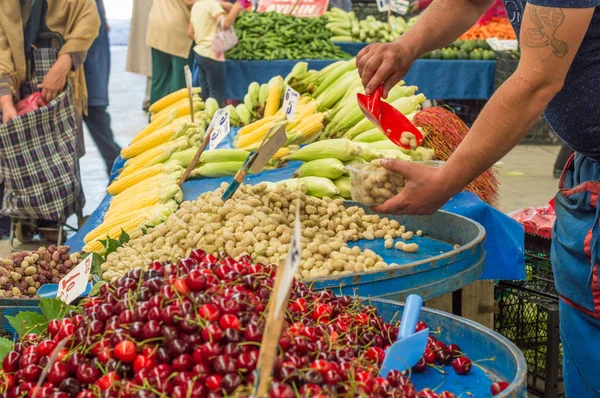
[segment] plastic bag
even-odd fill
[[[18,115],[23,115],[30,112],[37,110],[41,107],[48,104],[41,98],[41,92],[35,92],[35,93],[25,98],[20,101],[15,105]]]
[[[552,230],[556,217],[553,207],[550,204],[545,206],[536,208],[526,208],[518,210],[510,214],[510,217],[523,225],[526,233],[541,236],[550,239],[552,236]]]

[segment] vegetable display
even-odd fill
[[[494,60],[497,56],[485,40],[457,40],[449,46],[436,50],[426,54],[421,58],[428,59],[442,59],[451,60],[455,59],[462,60]]]
[[[350,240],[384,238],[390,239],[401,238],[406,229],[396,221],[374,215],[368,215],[358,207],[344,207],[341,199],[333,200],[331,196],[339,194],[338,189],[329,179],[311,176],[272,184],[263,183],[255,186],[242,186],[230,200],[223,202],[221,196],[225,187],[203,194],[195,201],[184,201],[178,210],[163,223],[149,229],[145,235],[140,232],[133,233],[130,240],[119,251],[108,254],[106,262],[102,266],[103,280],[114,281],[132,269],[141,268],[146,269],[152,261],[175,262],[189,255],[190,251],[202,247],[210,254],[223,252],[235,257],[248,252],[256,262],[266,263],[283,261],[289,249],[296,207],[299,203],[303,232],[302,268],[298,276],[304,278],[312,278],[382,269],[389,267],[380,257],[371,250],[361,251],[358,247],[350,248],[345,243]],[[331,187],[322,188],[323,180]],[[312,196],[329,196],[321,199]],[[326,190],[327,195],[322,195],[321,190]]]
[[[315,59],[333,59],[350,58],[350,56],[342,51],[328,39],[333,35],[326,27],[328,22],[326,18],[299,18],[275,12],[255,13],[241,13],[234,26],[240,42],[226,54],[227,59],[240,60]]]
[[[275,265],[254,264],[248,255],[237,259],[227,256],[216,257],[198,248],[176,264],[154,262],[147,271],[133,270],[112,283],[101,286],[97,297],[85,298],[79,307],[58,311],[63,314],[47,320],[42,314],[24,324],[15,318],[21,340],[14,345],[9,341],[9,349],[2,362],[0,392],[9,397],[31,396],[66,398],[70,397],[89,398],[101,396],[130,397],[247,397],[251,394],[265,326],[266,313],[273,290]],[[399,321],[385,322],[376,309],[348,296],[337,296],[331,290],[315,291],[303,283],[294,282],[284,320],[283,332],[278,343],[277,358],[268,394],[269,398],[316,397],[424,397],[457,398],[449,391],[417,390],[409,376],[393,370],[385,378],[377,377],[387,347],[397,340]],[[473,364],[458,345],[445,343],[439,333],[431,333],[425,353],[412,372],[453,372],[460,376],[470,374]],[[496,382],[490,388],[494,395],[509,385]],[[429,327],[419,321],[417,331]],[[46,364],[51,364],[47,373],[41,371]]]
[[[380,21],[372,16],[368,16],[363,20],[358,20],[353,12],[346,12],[338,8],[333,8],[324,14],[329,21],[326,26],[333,34],[330,40],[334,42],[364,42],[368,43],[375,42],[390,42],[396,39],[404,33],[408,28],[406,21],[402,17],[390,16],[390,23]]]
[[[516,36],[512,26],[507,18],[500,18],[496,17],[484,24],[477,24],[472,27],[459,38],[462,40],[484,40],[490,38],[497,38],[501,40],[516,40]]]
[[[77,252],[71,253],[69,246],[58,246],[52,245],[47,248],[43,247],[34,252],[18,252],[12,253],[9,258],[0,259],[0,297],[5,298],[12,298],[35,297],[37,291],[40,286],[50,283],[57,283],[69,272],[82,261],[81,253]]]

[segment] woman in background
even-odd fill
[[[239,13],[250,3],[245,0],[243,5],[240,1],[233,4],[211,0],[198,0],[191,9],[191,18],[188,29],[188,36],[194,39],[196,44],[194,48],[196,63],[199,69],[199,76],[200,86],[202,90],[201,95],[204,100],[209,97],[216,99],[220,107],[224,106],[225,98],[224,67],[225,53],[216,53],[211,45],[218,29],[228,29],[232,27]]]
[[[193,59],[191,50],[192,42],[187,33],[187,28],[190,17],[190,9],[196,0],[154,0],[149,17],[147,37],[147,44],[151,47],[152,55],[152,86],[150,98],[150,105],[165,96],[186,86],[184,71],[184,65],[193,66]]]
[[[148,110],[150,103],[150,96],[152,84],[152,61],[151,48],[146,44],[146,40],[148,29],[148,22],[151,8],[153,4],[153,0],[134,0],[132,15],[130,26],[130,34],[129,38],[126,71],[141,75],[146,76],[147,80],[146,85],[146,91],[142,106],[143,110]]]

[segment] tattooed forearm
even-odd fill
[[[553,54],[560,58],[564,57],[569,51],[569,47],[567,43],[557,38],[556,33],[557,29],[563,24],[565,17],[564,12],[559,8],[532,6],[530,13],[531,20],[536,27],[527,29],[525,33],[524,44],[533,47],[544,47],[551,46],[553,50]]]

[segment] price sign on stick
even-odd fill
[[[285,93],[282,109],[284,110],[286,119],[291,120],[293,119],[297,109],[298,103],[300,96],[300,94],[292,88],[288,86]]]
[[[188,65],[185,65],[184,70],[184,72],[188,93],[190,108],[190,113],[191,121],[195,123],[194,107],[193,102],[192,81],[192,74],[190,69]]]
[[[390,0],[376,0],[377,5],[379,13],[380,12],[388,12],[389,10],[390,4]]]
[[[210,137],[209,149],[215,149],[223,140],[230,132],[230,115],[228,109],[224,108],[216,112],[207,131],[207,132],[211,130],[211,127],[213,127],[211,136]]]
[[[406,15],[406,14],[408,10],[409,2],[406,0],[390,0],[391,4],[391,10],[395,13],[399,14],[400,15]]]
[[[272,295],[269,304],[267,317],[256,370],[255,388],[254,395],[260,397],[264,397],[268,394],[271,384],[271,377],[277,354],[278,345],[281,334],[284,321],[284,315],[289,299],[289,294],[293,279],[301,259],[300,252],[301,251],[300,244],[301,240],[300,227],[299,206],[296,206],[296,218],[293,237],[285,264],[278,267]]]
[[[69,304],[85,292],[87,286],[92,265],[92,261],[93,255],[89,255],[80,263],[63,278],[59,281],[57,297],[58,298],[67,304]]]

